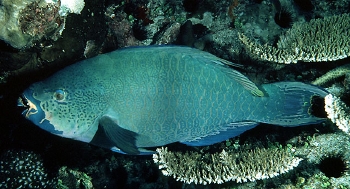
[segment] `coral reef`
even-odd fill
[[[20,150],[8,150],[1,155],[0,160],[0,188],[54,188],[58,180],[49,177],[46,171],[42,161],[41,156],[32,152]]]
[[[106,29],[104,19],[104,5],[99,2],[91,2],[86,3],[83,10],[78,14],[68,14],[65,16],[61,16],[62,5],[59,6],[60,1],[31,1],[36,3],[27,2],[27,6],[31,5],[32,9],[25,10],[29,13],[25,16],[18,13],[16,18],[12,18],[10,14],[7,18],[8,22],[0,30],[9,30],[1,33],[0,35],[11,35],[13,40],[21,42],[21,47],[16,48],[12,47],[10,42],[6,39],[0,42],[0,83],[4,84],[9,79],[30,73],[53,66],[63,66],[76,61],[84,57],[84,49],[87,45],[90,52],[86,56],[92,56],[101,52],[101,47],[105,38]],[[33,74],[28,78],[32,78],[39,75],[45,76],[46,70],[39,74]],[[23,33],[20,27],[20,20],[15,20],[22,16],[21,24],[27,33]],[[92,46],[86,41],[94,41],[95,48],[91,48]],[[13,23],[11,19],[17,24],[14,28],[9,26]],[[3,5],[0,8],[9,9],[10,7]],[[17,5],[18,11],[23,10]],[[32,6],[37,4],[37,8]],[[12,2],[16,5],[16,1]],[[57,6],[59,9],[57,13]]]
[[[350,134],[350,108],[343,102],[342,102],[340,98],[335,96],[332,94],[328,94],[325,98],[325,110],[327,113],[329,119],[338,126],[338,128],[345,132],[345,133]]]
[[[172,176],[177,180],[187,183],[204,184],[204,185],[214,183],[220,184],[229,181],[235,181],[239,183],[243,182],[254,181],[274,177],[287,172],[297,166],[302,159],[297,157],[294,157],[292,153],[286,149],[281,149],[273,148],[267,149],[263,148],[259,148],[249,151],[243,151],[239,153],[234,153],[231,151],[226,152],[225,150],[219,153],[207,153],[203,154],[195,152],[188,152],[184,153],[180,152],[170,152],[167,148],[157,148],[157,154],[152,155],[155,163],[159,164],[159,168],[165,176]]]
[[[296,155],[303,157],[308,165],[304,165],[304,169],[299,171],[301,172],[306,171],[307,174],[299,174],[299,177],[305,179],[305,182],[298,185],[299,188],[350,188],[349,178],[350,179],[349,168],[348,170],[350,159],[350,152],[349,135],[341,133],[332,133],[312,137],[305,145],[296,149]],[[336,166],[333,161],[328,163],[323,161],[329,158],[339,158],[341,162],[340,167],[342,163],[346,167],[342,169]],[[325,166],[331,167],[332,171],[338,170],[338,172],[333,172],[334,175],[331,177],[326,177],[327,172],[321,172],[325,170],[321,167],[327,167]],[[338,177],[333,176],[338,174]]]
[[[313,81],[312,84],[317,85],[323,86],[324,85],[327,83],[331,82],[341,77],[345,76],[350,73],[350,64],[345,64],[347,65],[343,65],[331,70],[325,74]]]
[[[94,188],[92,183],[91,181],[91,177],[90,177],[84,173],[79,171],[70,169],[65,166],[64,166],[60,168],[58,175],[58,183],[57,188],[60,189],[92,189]]]
[[[34,1],[26,6],[26,7],[19,12],[20,16],[18,22],[21,30],[23,34],[27,34],[32,37],[27,43],[27,46],[32,41],[40,40],[47,35],[53,33],[54,35],[58,35],[64,27],[64,20],[59,14],[59,3],[49,3],[43,6],[41,2]],[[57,38],[57,36],[51,38]]]
[[[141,45],[140,43],[135,37],[132,30],[132,25],[127,18],[127,17],[126,13],[120,12],[118,12],[114,13],[113,7],[109,7],[106,14],[108,17],[108,23],[110,34],[114,39],[115,37],[115,42],[118,47],[124,47]]]
[[[0,11],[0,16],[1,32],[0,38],[8,43],[12,46],[16,48],[22,48],[26,46],[30,46],[30,42],[32,41],[32,37],[28,34],[23,33],[21,28],[17,23],[19,19],[20,21],[21,16],[20,12],[27,12],[24,10],[30,8],[31,5],[34,5],[35,1],[3,1],[1,2]],[[29,17],[34,17],[34,15]],[[29,16],[25,16],[23,17],[27,17]]]
[[[84,0],[45,0],[48,1],[60,1],[61,7],[60,5],[60,10],[59,12],[61,16],[67,16],[67,14],[71,13],[80,14],[85,5],[85,4]]]
[[[349,40],[348,36],[350,29],[350,14],[343,14],[321,19],[312,19],[310,22],[296,23],[287,31],[285,35],[282,35],[277,43],[277,48],[269,45],[261,45],[254,42],[249,39],[243,34],[239,34],[239,38],[244,44],[249,52],[254,56],[262,60],[267,61],[287,64],[292,63],[296,63],[299,61],[310,62],[333,61],[346,58],[350,55]],[[332,28],[328,26],[332,24]]]
[[[57,40],[58,37],[64,29],[65,23],[65,19],[68,13],[77,13],[79,14],[84,6],[84,0],[78,0],[69,1],[65,0],[27,0],[23,1],[17,0],[16,1],[2,0],[0,8],[0,24],[2,24],[0,38],[15,48],[20,49],[30,48],[34,42],[37,42],[44,38],[48,39]]]

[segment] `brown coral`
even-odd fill
[[[60,17],[59,13],[60,1],[56,2],[58,4],[48,3],[45,5],[41,5],[40,2],[34,1],[25,7],[20,13],[19,22],[20,28],[22,32],[31,36],[36,40],[39,40],[43,38],[53,34],[60,29],[64,22],[63,18]]]

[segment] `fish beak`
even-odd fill
[[[27,114],[25,113],[29,110],[29,106],[27,100],[24,95],[22,95],[18,98],[17,102],[17,106],[19,107],[23,107],[24,109],[22,113],[22,115]]]
[[[22,94],[18,99],[17,106],[23,107],[26,109],[22,112],[22,116],[23,115],[27,118],[28,118],[32,115],[38,113],[38,110],[35,104],[30,101],[25,95],[26,94]]]

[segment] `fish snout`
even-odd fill
[[[28,112],[29,108],[28,102],[26,97],[22,94],[21,94],[18,99],[17,102],[17,106],[21,108],[22,110],[22,115],[24,115]]]
[[[34,103],[33,100],[30,99],[31,90],[27,90],[18,98],[17,105],[17,106],[25,108],[23,109],[22,115],[26,117],[28,119],[30,119],[30,116],[37,114],[38,112],[37,104]]]

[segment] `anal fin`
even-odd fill
[[[246,131],[251,129],[255,127],[255,126],[259,124],[257,122],[247,121],[244,121],[240,122],[235,122],[224,126],[221,130],[203,137],[189,141],[179,141],[182,143],[191,146],[205,146],[210,145],[224,141],[228,139],[239,135]]]

